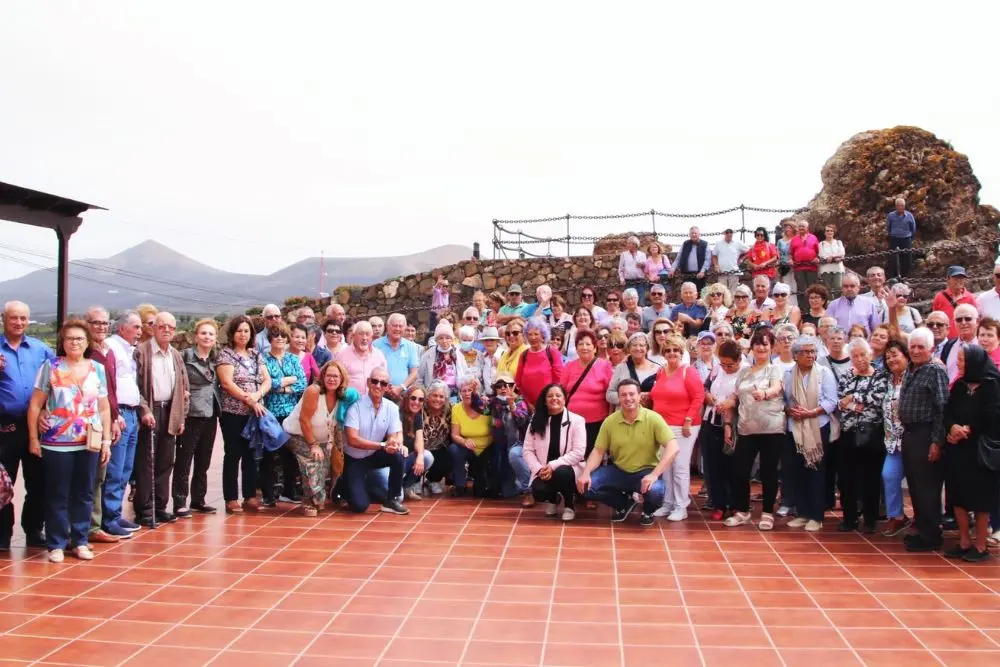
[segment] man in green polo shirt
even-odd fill
[[[611,507],[613,511],[612,522],[624,522],[637,503],[633,498],[636,491],[644,496],[640,525],[647,526],[654,524],[653,512],[661,505],[664,494],[664,485],[660,477],[669,467],[680,450],[673,434],[660,414],[640,406],[640,386],[635,380],[625,379],[617,388],[621,408],[603,421],[594,449],[588,458],[583,472],[577,479],[578,490],[588,499],[598,501]],[[614,463],[601,464],[605,453],[609,454]]]

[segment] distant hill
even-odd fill
[[[289,296],[317,295],[320,258],[308,258],[268,275],[258,275],[231,273],[198,262],[156,241],[148,240],[108,258],[71,261],[70,311],[80,312],[89,305],[100,304],[113,311],[129,308],[143,302],[151,302],[161,309],[190,314],[212,314],[241,311],[248,307],[269,302],[280,303]],[[338,285],[376,283],[391,277],[425,271],[472,257],[471,249],[460,245],[445,245],[410,255],[395,257],[360,258],[324,258],[325,288],[329,293]],[[55,268],[39,270],[15,279],[0,282],[0,301],[15,298],[30,304],[33,319],[44,319],[55,315]]]

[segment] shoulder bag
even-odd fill
[[[1000,473],[1000,441],[988,437],[984,435],[980,435],[977,444],[979,461],[982,466],[995,473]]]
[[[566,404],[568,405],[572,397],[578,389],[589,372],[597,360],[595,356],[585,368],[566,396]]]

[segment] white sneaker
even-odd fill
[[[809,532],[817,532],[821,530],[823,526],[821,522],[813,520],[808,520],[805,526],[805,530]]]
[[[775,514],[779,517],[785,517],[789,516],[794,515],[794,510],[792,507],[781,505]]]
[[[60,563],[64,562],[64,551],[61,549],[53,549],[48,552],[48,558],[50,562],[55,563]]]
[[[557,516],[558,512],[558,503],[546,503],[545,506],[544,515],[547,517],[553,517]]]
[[[667,521],[677,522],[685,520],[689,517],[686,508],[677,508],[671,511],[667,517]]]
[[[806,526],[808,522],[808,519],[801,517],[797,517],[786,523],[787,527],[792,528],[802,528]]]
[[[439,495],[443,493],[443,488],[439,482],[432,482],[428,484],[429,490],[432,495]]]
[[[284,495],[280,495],[278,499],[279,502],[291,504],[296,505],[301,505],[303,500],[297,500],[291,497]]]
[[[653,517],[665,517],[669,515],[674,511],[672,507],[668,505],[664,504],[653,512]]]
[[[567,522],[575,520],[575,510],[571,508],[565,508],[563,512],[561,517],[562,521]]]
[[[404,494],[404,499],[411,501],[420,501],[424,499],[420,492],[421,486],[418,484],[406,487]]]
[[[94,559],[94,554],[90,548],[86,545],[82,545],[75,548],[73,552],[74,556],[80,560],[89,561]]]
[[[729,527],[735,527],[745,525],[751,523],[751,516],[749,512],[735,512],[723,522],[724,526]]]

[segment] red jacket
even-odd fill
[[[790,251],[793,263],[793,269],[796,271],[809,271],[818,272],[819,266],[817,261],[819,248],[819,243],[817,237],[810,232],[804,237],[797,235],[792,238],[790,242]]]

